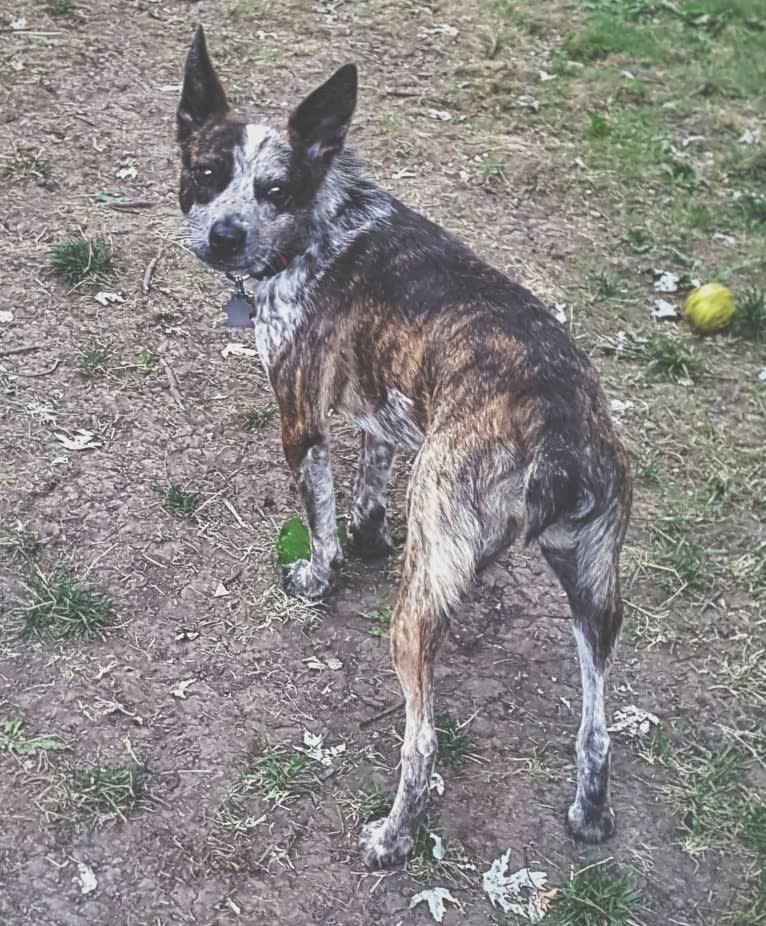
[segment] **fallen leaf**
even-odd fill
[[[257,357],[257,349],[249,348],[242,344],[237,342],[227,344],[222,350],[221,353],[224,358],[231,356]]]
[[[659,298],[654,300],[654,308],[652,312],[652,317],[658,320],[673,319],[677,319],[679,315],[677,307],[673,303],[663,299]]]
[[[27,21],[26,17],[20,16],[10,19],[9,25],[11,30],[15,31],[19,31],[27,29]]]
[[[324,663],[316,657],[313,656],[303,660],[308,669],[315,671],[323,671],[326,667],[325,663]]]
[[[628,410],[633,407],[635,403],[630,400],[611,399],[610,404],[610,409],[614,415],[618,417]]]
[[[217,598],[229,596],[230,592],[224,585],[222,582],[219,582],[216,587],[213,593],[213,597]]]
[[[445,791],[445,783],[443,777],[437,772],[432,772],[429,784],[429,790],[434,791],[441,797]]]
[[[429,833],[429,837],[433,842],[432,854],[433,858],[439,861],[443,860],[445,856],[445,850],[443,840],[437,833]]]
[[[12,311],[8,310],[0,311],[0,323],[11,323],[14,319],[14,315]]]
[[[124,303],[125,299],[120,293],[104,291],[99,291],[93,298],[103,306],[107,306],[108,304],[119,303]]]
[[[179,699],[186,699],[186,692],[195,681],[195,678],[180,681],[173,687],[170,690],[171,695]]]
[[[70,436],[62,432],[55,433],[56,439],[61,442],[65,449],[76,451],[81,451],[98,448],[102,446],[101,442],[97,440],[94,432],[83,430],[78,430]]]
[[[493,906],[498,906],[505,912],[521,916],[533,922],[539,922],[545,917],[550,901],[551,891],[544,891],[547,881],[547,873],[523,868],[508,876],[507,872],[511,852],[509,848],[503,855],[494,860],[490,868],[483,876],[483,888]]]
[[[430,118],[440,121],[450,121],[452,118],[452,114],[446,110],[428,109],[427,111]]]
[[[446,911],[445,902],[451,903],[459,907],[459,903],[452,895],[448,889],[436,887],[422,891],[412,897],[410,904],[410,909],[412,909],[421,902],[426,902],[433,919],[438,923],[442,923]]]
[[[765,368],[759,372],[758,376],[758,380],[762,382],[766,382],[766,368]]]
[[[96,877],[91,867],[85,863],[77,861],[78,873],[78,878],[80,886],[80,891],[82,895],[87,895],[96,891],[98,882]]]
[[[558,303],[554,305],[553,313],[557,320],[562,324],[566,324],[567,320],[566,303]]]
[[[680,275],[672,271],[655,270],[655,274],[654,289],[659,292],[670,293],[675,293],[678,289],[680,281]]]
[[[342,743],[331,747],[324,747],[324,734],[315,734],[308,730],[304,730],[303,742],[306,748],[302,750],[308,757],[320,763],[323,767],[328,768],[332,766],[333,759],[346,752],[346,744]]]
[[[629,705],[615,712],[612,724],[607,730],[612,733],[624,733],[629,736],[635,738],[646,736],[655,728],[660,726],[660,721],[657,716],[634,705]]]
[[[739,137],[738,141],[740,144],[751,145],[756,144],[759,140],[760,136],[760,132],[759,128],[754,131],[748,128],[746,128],[742,135]]]
[[[200,632],[190,630],[182,629],[175,635],[175,640],[179,642],[190,642],[196,640],[200,636]]]
[[[119,179],[123,180],[136,178],[138,173],[137,169],[134,164],[126,163],[115,171],[115,176]]]
[[[539,78],[541,82],[545,82],[557,79],[557,75],[546,72],[543,68],[539,72]]]
[[[342,661],[335,657],[331,657],[326,660],[326,665],[328,669],[335,671],[342,669],[343,665]]]

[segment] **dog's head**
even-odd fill
[[[203,28],[198,26],[187,58],[182,94],[177,113],[177,135],[183,162],[180,186],[180,205],[188,220],[191,245],[198,257],[215,268],[233,273],[257,275],[283,265],[305,249],[316,209],[330,205],[322,200],[323,181],[343,146],[356,102],[358,76],[354,65],[345,65],[297,106],[282,129],[263,122],[248,123],[231,115],[223,88],[208,57]]]

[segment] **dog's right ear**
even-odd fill
[[[212,117],[225,115],[229,109],[224,90],[216,74],[208,55],[203,27],[198,24],[186,61],[184,79],[180,103],[177,112],[177,141],[183,145],[192,133]]]

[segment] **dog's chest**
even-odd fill
[[[292,339],[304,316],[303,308],[293,292],[274,287],[256,296],[253,324],[256,347],[264,368],[268,371],[272,364],[274,358]]]
[[[425,437],[412,416],[413,401],[397,390],[393,389],[387,391],[386,398],[382,405],[375,407],[351,391],[346,390],[334,409],[340,416],[365,432],[382,441],[418,450]]]

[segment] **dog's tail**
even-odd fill
[[[526,516],[525,543],[529,544],[563,516],[569,515],[579,519],[587,516],[593,509],[596,500],[583,479],[581,467],[573,450],[559,442],[542,443],[535,451],[527,471],[524,496]]]

